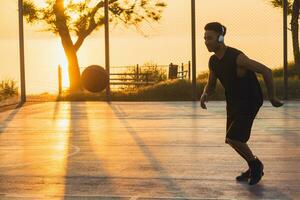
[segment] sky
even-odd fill
[[[225,44],[240,49],[251,58],[255,59],[271,68],[282,66],[282,46],[282,11],[272,7],[269,0],[213,0],[209,1],[201,0],[196,0],[196,12],[197,36],[196,40],[197,52],[197,74],[207,70],[207,63],[210,55],[205,48],[203,37],[205,24],[212,21],[219,21],[227,27],[227,33],[225,37]],[[139,33],[133,28],[127,28],[121,25],[115,27],[111,26],[110,49],[112,66],[142,65],[147,62],[151,62],[161,65],[167,65],[171,63],[187,63],[191,58],[191,24],[190,1],[184,0],[164,0],[167,4],[160,22],[143,26],[143,30],[147,37]],[[57,92],[57,65],[63,65],[63,81],[66,87],[68,81],[67,76],[67,64],[61,44],[60,38],[49,33],[41,31],[41,26],[34,26],[25,24],[25,52],[26,82],[28,93]],[[1,0],[0,7],[0,63],[1,69],[0,80],[7,78],[12,78],[18,81],[19,77],[18,26],[17,0]],[[92,64],[104,65],[104,30],[100,29],[89,36],[78,52],[79,64],[82,69]],[[291,42],[289,38],[289,59],[292,60]],[[39,5],[43,5],[44,0],[35,0]]]

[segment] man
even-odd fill
[[[226,33],[226,27],[217,22],[207,23],[205,27],[205,44],[209,52],[213,52],[215,54],[210,57],[209,64],[209,75],[208,80],[200,99],[201,108],[206,109],[206,103],[208,98],[214,91],[217,79],[220,81],[225,90],[227,115],[226,138],[225,142],[228,144],[248,163],[249,169],[236,178],[237,181],[249,181],[250,185],[258,184],[264,174],[263,169],[263,163],[255,156],[254,156],[247,143],[250,137],[251,129],[253,121],[256,115],[263,103],[263,97],[261,89],[255,73],[261,73],[267,88],[269,100],[274,107],[279,107],[284,104],[276,98],[272,74],[272,71],[264,65],[249,58],[242,52],[234,48],[224,45],[224,37]]]

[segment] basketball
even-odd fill
[[[82,73],[81,80],[83,88],[89,91],[94,93],[103,91],[108,85],[109,81],[109,77],[108,74],[104,68],[100,66],[96,65],[90,65],[92,66],[88,66]]]

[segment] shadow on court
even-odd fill
[[[70,118],[69,135],[69,142],[68,154],[72,154],[74,146],[80,148],[80,152],[76,156],[67,158],[65,181],[65,190],[64,199],[80,199],[84,198],[87,199],[89,195],[96,195],[96,197],[91,197],[88,199],[107,199],[103,197],[97,196],[97,194],[102,193],[112,194],[117,191],[117,186],[112,183],[111,181],[109,172],[107,172],[99,155],[92,146],[91,136],[93,129],[89,125],[88,120],[89,118],[86,109],[86,103],[70,102],[70,113],[69,120]],[[102,133],[92,133],[95,134],[104,134]],[[115,198],[109,197],[113,200]],[[77,190],[76,194],[73,193]],[[94,143],[98,143],[95,140]]]

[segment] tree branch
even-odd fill
[[[95,6],[89,15],[89,16],[87,19],[89,18],[89,25],[87,29],[83,29],[78,32],[78,37],[77,41],[76,41],[74,46],[76,51],[78,51],[86,37],[95,29],[97,28],[97,26],[104,24],[104,20],[100,20],[97,24],[95,21],[95,16],[99,9],[105,6],[105,5],[104,1],[101,1]],[[110,0],[109,3],[110,4],[112,4],[118,1],[119,0]]]

